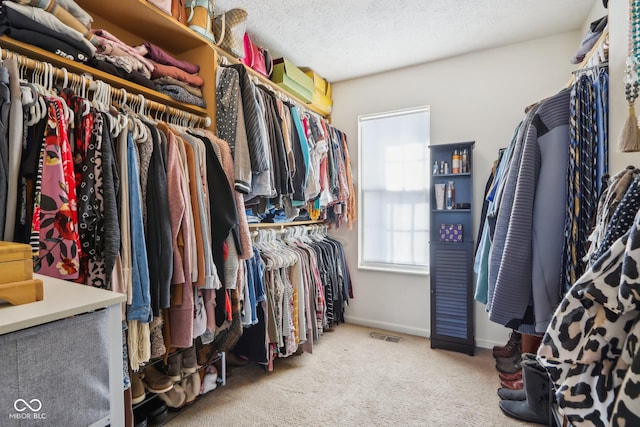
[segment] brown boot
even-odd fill
[[[512,390],[522,390],[524,386],[522,378],[518,380],[510,381],[501,381],[501,386],[502,388],[506,388]]]
[[[143,401],[146,397],[144,385],[142,380],[144,373],[139,371],[131,373],[131,390],[132,404],[137,404]]]
[[[511,334],[507,343],[503,346],[493,346],[493,356],[496,358],[508,358],[513,356],[521,352],[521,334],[514,330]]]
[[[522,370],[519,370],[514,373],[510,374],[507,373],[499,372],[499,376],[500,380],[507,381],[512,381],[522,379]]]

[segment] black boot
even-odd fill
[[[496,362],[495,366],[498,371],[507,374],[513,374],[520,370],[521,370],[521,356],[519,353],[509,358],[495,358]]]
[[[546,370],[535,360],[524,358],[521,363],[522,363],[524,387],[526,397],[525,401],[503,400],[499,402],[500,409],[507,415],[516,419],[528,422],[546,425],[549,421],[550,415],[550,403],[549,399],[550,381]]]
[[[526,400],[526,393],[524,389],[518,390],[514,390],[502,387],[497,390],[498,396],[503,400],[523,401]]]

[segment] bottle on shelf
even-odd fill
[[[459,150],[454,150],[452,155],[451,172],[451,173],[456,174],[460,173],[460,155],[458,151]]]
[[[448,210],[452,210],[455,204],[455,190],[454,183],[453,181],[449,181],[447,185],[446,192],[446,209]]]
[[[448,162],[444,161],[441,161],[440,170],[440,174],[449,174],[449,166]]]
[[[440,170],[437,159],[434,163],[432,171],[432,175],[438,175]]]
[[[461,158],[461,173],[469,173],[468,153],[468,151],[466,148],[462,151]]]

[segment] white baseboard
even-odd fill
[[[345,316],[345,321],[352,324],[369,327],[416,336],[428,338],[430,337],[430,329],[411,327],[404,325],[361,318],[349,316]],[[475,347],[490,349],[496,345],[504,345],[504,342],[498,342],[490,340],[480,339],[475,338]]]
[[[499,345],[503,345],[506,343],[502,342],[498,342],[489,340],[485,340],[477,339],[476,337],[475,343],[476,347],[490,349],[494,347],[492,346]]]
[[[403,333],[409,335],[424,337],[428,338],[430,335],[430,330],[428,329],[410,327],[403,325],[392,323],[384,322],[361,318],[348,316],[345,316],[345,321],[352,324],[380,329],[388,331]]]

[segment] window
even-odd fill
[[[411,109],[359,117],[359,165],[360,177],[359,244],[359,268],[390,270],[419,273],[428,272],[429,198],[429,107]]]

